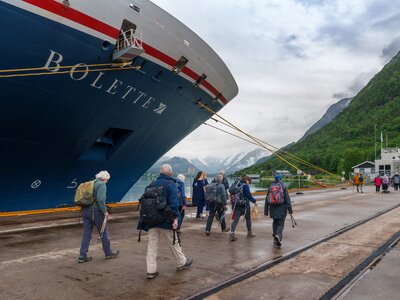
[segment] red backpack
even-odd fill
[[[269,196],[267,197],[267,201],[269,205],[279,205],[284,203],[284,192],[283,187],[281,183],[273,183],[269,188]]]

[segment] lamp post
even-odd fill
[[[377,145],[376,147],[377,143],[376,138],[377,124],[375,124],[374,127],[375,143],[374,142],[375,146],[375,162],[377,158]]]

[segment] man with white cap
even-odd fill
[[[82,208],[82,215],[84,232],[81,244],[80,253],[78,261],[80,263],[91,261],[92,257],[87,256],[93,228],[95,226],[100,234],[104,219],[110,218],[105,204],[106,196],[106,184],[110,178],[110,174],[106,171],[100,171],[96,176],[94,187],[93,195],[96,200],[91,206]],[[106,259],[116,258],[119,254],[119,251],[111,251],[110,240],[108,234],[107,226],[106,224],[102,237],[102,244]]]
[[[186,257],[182,251],[179,241],[175,242],[173,241],[170,233],[178,228],[179,210],[178,190],[176,184],[176,180],[171,176],[173,175],[172,168],[169,164],[163,164],[160,169],[160,174],[156,180],[152,185],[162,188],[163,194],[169,211],[172,213],[173,221],[165,219],[160,223],[153,225],[146,224],[142,218],[139,219],[138,230],[143,230],[148,232],[148,245],[146,258],[147,268],[147,279],[153,279],[159,275],[157,264],[157,257],[159,245],[159,242],[162,237],[168,241],[168,245],[172,253],[178,272],[191,266],[193,260]]]

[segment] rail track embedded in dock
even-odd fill
[[[310,243],[302,247],[265,262],[243,273],[222,282],[208,289],[202,291],[194,295],[189,296],[184,299],[189,300],[194,300],[203,299],[223,291],[227,288],[240,283],[255,276],[260,273],[268,270],[300,255],[304,252],[313,248],[323,243],[328,242],[333,239],[342,235],[347,232],[367,223],[396,209],[400,207],[400,204],[397,205],[379,212],[364,219],[344,227],[324,237]],[[390,250],[390,246],[400,238],[400,232],[396,232],[392,237],[370,255],[338,283],[323,295],[320,299],[331,299],[337,295],[344,288],[361,272],[373,262],[377,258],[386,252]]]

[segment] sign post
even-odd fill
[[[302,171],[298,170],[297,169],[298,181],[298,192],[295,193],[298,195],[303,195],[303,192],[301,192],[301,181],[300,176],[302,175]]]
[[[345,174],[345,171],[342,171],[342,184],[345,180],[345,176],[344,178]],[[342,190],[346,189],[346,187],[341,187]]]

